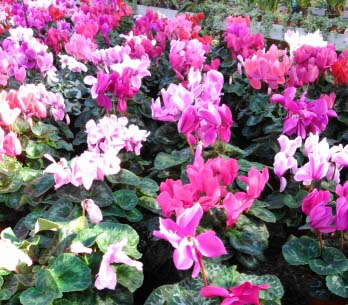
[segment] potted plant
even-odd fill
[[[343,9],[343,16],[342,14],[343,18],[348,19],[348,1],[345,1],[345,3]]]
[[[327,4],[325,0],[316,0],[311,2],[311,7],[309,7],[309,11],[312,15],[319,16],[325,16],[327,9]]]

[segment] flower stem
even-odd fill
[[[194,148],[192,144],[189,144],[191,151],[193,155],[194,156],[195,156],[195,152]]]
[[[196,252],[198,259],[202,274],[205,287],[209,285],[207,277],[205,268],[203,260],[202,255],[200,255],[196,249]]]
[[[341,249],[343,252],[344,244],[344,232],[342,231],[340,233],[341,245]]]
[[[25,5],[23,0],[20,0],[21,3],[23,8],[24,16],[27,29],[28,27],[29,29],[29,24],[26,10]]]
[[[324,245],[322,237],[322,233],[319,231],[317,231],[318,237],[319,237],[320,245],[320,249],[323,250],[324,246]]]

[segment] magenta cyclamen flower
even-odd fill
[[[106,288],[114,290],[116,287],[117,281],[117,277],[116,273],[114,269],[111,265],[113,263],[121,263],[135,268],[140,271],[142,271],[143,264],[130,258],[122,249],[127,245],[128,241],[126,237],[119,242],[108,246],[108,248],[106,252],[103,256],[99,271],[97,278],[95,282],[95,286],[99,291]]]
[[[328,233],[336,231],[336,227],[334,226],[335,218],[333,215],[332,207],[327,205],[331,200],[330,191],[319,191],[315,188],[304,200],[302,208],[305,214],[309,215],[310,222],[310,226],[315,229],[319,230],[319,231],[324,233]]]
[[[235,59],[239,54],[243,59],[251,57],[257,50],[262,50],[264,47],[264,38],[261,34],[251,35],[250,32],[250,17],[240,17],[242,16],[234,17],[231,16],[226,19],[227,25],[225,38],[227,45]]]
[[[222,241],[217,237],[213,231],[208,231],[196,236],[196,232],[203,214],[203,210],[199,204],[195,204],[194,206],[185,210],[179,215],[177,217],[176,222],[170,219],[160,219],[160,231],[154,231],[154,236],[167,240],[175,249],[173,258],[176,268],[180,270],[186,270],[194,266],[192,277],[197,277],[201,271],[200,262],[203,256],[212,258],[227,254],[227,253]]]
[[[260,290],[270,289],[270,285],[266,284],[256,285],[250,282],[246,282],[242,284],[228,289],[227,289],[216,286],[210,285],[202,288],[201,293],[204,297],[209,298],[220,297],[225,298],[221,304],[222,305],[247,305],[251,304],[256,305],[260,305],[259,294]]]
[[[336,226],[337,230],[344,231],[348,231],[348,182],[345,182],[343,186],[339,184],[336,188],[336,192],[339,197],[336,201]]]
[[[308,133],[312,132],[314,134],[322,132],[325,130],[328,123],[329,117],[337,117],[337,113],[332,109],[333,105],[334,96],[328,96],[322,95],[318,100],[308,101],[306,96],[306,92],[304,92],[299,100],[295,100],[296,96],[296,88],[290,87],[284,90],[284,95],[274,94],[271,99],[271,102],[281,104],[289,111],[284,123],[283,133],[290,136],[296,133],[303,139],[305,139]]]

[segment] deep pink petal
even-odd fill
[[[198,244],[197,248],[203,256],[210,257],[210,258],[217,257],[222,255],[227,254],[227,252],[223,243],[215,234],[215,232],[211,231],[203,233],[196,237]]]

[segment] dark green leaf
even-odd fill
[[[72,254],[65,253],[56,258],[50,268],[52,274],[59,287],[60,291],[65,292],[78,291],[82,291],[88,288],[92,283],[91,270],[82,262],[80,258]]]
[[[135,192],[130,190],[120,190],[115,192],[114,191],[113,196],[114,202],[123,209],[126,210],[131,210],[136,207],[136,206],[138,203],[138,198]]]
[[[130,171],[126,169],[121,169],[120,173],[119,173],[116,175],[107,176],[107,180],[112,183],[115,184],[125,184],[137,186],[140,182],[140,178]]]
[[[266,208],[262,207],[252,206],[252,207],[249,212],[252,215],[266,222],[276,223],[276,218],[274,214]]]
[[[348,265],[347,260],[342,252],[338,249],[332,247],[328,247],[322,250],[322,259],[310,259],[309,264],[311,270],[320,275],[327,275],[342,272],[348,270]]]
[[[120,265],[117,265],[116,268],[117,279],[120,284],[129,289],[129,291],[133,293],[135,291],[140,287],[142,286],[144,278],[143,273],[144,272],[139,271],[136,269],[124,264]]]
[[[319,257],[321,252],[320,247],[318,242],[314,240],[309,238],[303,237],[304,238],[299,238],[288,241],[282,248],[282,252],[285,259],[289,264],[294,265],[304,265],[308,264],[311,259]]]
[[[149,178],[143,178],[138,186],[137,186],[141,193],[148,196],[156,196],[157,192],[159,191],[159,187],[156,181],[153,180]]]

